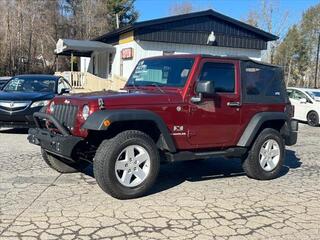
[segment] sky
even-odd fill
[[[223,14],[239,20],[245,19],[249,11],[253,10],[258,8],[261,2],[260,0],[187,0],[187,2],[191,2],[199,10],[205,10],[211,8]],[[172,5],[183,2],[183,0],[136,0],[136,8],[140,14],[138,21],[142,21],[147,20],[164,17],[168,16],[170,12],[169,10]],[[320,2],[320,0],[276,0],[273,2],[277,3],[279,10],[276,12],[283,13],[288,12],[288,17],[286,23],[287,27],[299,22],[301,18],[304,11]]]

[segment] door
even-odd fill
[[[291,93],[288,89],[288,93],[290,101],[295,108],[294,118],[299,120],[306,121],[307,119],[307,115],[310,110],[312,110],[312,106],[313,104],[309,97],[304,93],[296,89],[290,89],[291,91]]]
[[[240,94],[239,73],[239,65],[238,61],[224,60],[219,60],[219,61],[203,59],[200,65],[200,70],[198,73],[197,81],[213,81],[214,83],[216,93],[212,96],[202,96],[202,100],[198,103],[193,103],[190,99],[189,127],[188,138],[190,143],[195,146],[204,148],[208,147],[218,147],[231,146],[236,144],[236,136],[238,135],[240,124]],[[191,96],[196,96],[195,89]]]

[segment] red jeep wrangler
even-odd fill
[[[144,59],[139,62],[122,92],[104,92],[54,97],[45,113],[35,113],[34,117],[38,128],[30,129],[28,138],[31,143],[41,146],[43,158],[49,166],[60,172],[73,172],[86,162],[93,162],[94,175],[100,187],[106,192],[116,198],[125,199],[137,197],[145,194],[155,182],[158,174],[160,162],[203,159],[216,157],[241,158],[244,171],[251,178],[262,180],[274,179],[278,176],[284,161],[286,145],[296,144],[298,123],[292,120],[293,110],[287,97],[281,69],[275,66],[240,57],[219,57],[204,55],[176,55]]]

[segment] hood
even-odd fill
[[[45,93],[39,92],[12,92],[0,91],[0,101],[29,101],[44,100],[51,99],[55,96],[54,93],[50,93],[46,92]]]
[[[105,106],[132,105],[144,105],[161,104],[176,103],[182,101],[182,97],[179,92],[165,91],[167,92],[149,91],[142,91],[124,91],[120,92],[108,91],[99,92],[85,93],[74,94],[67,96],[60,96],[56,97],[56,100],[61,101],[67,99],[71,101],[79,102],[84,103],[88,103],[92,102],[97,103],[99,98],[103,99]]]

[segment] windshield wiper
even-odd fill
[[[158,85],[160,84],[155,83],[151,83],[143,86],[155,86],[160,92],[165,93],[165,91]]]

